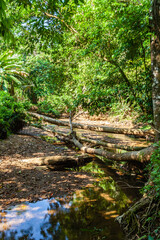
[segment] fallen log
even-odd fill
[[[136,135],[142,137],[149,135],[155,136],[154,135],[154,131],[152,130],[146,130],[136,129],[118,128],[108,127],[104,126],[90,125],[86,125],[78,123],[72,123],[73,127],[76,128],[84,129],[89,130],[100,132],[114,133],[119,134],[132,135]],[[49,117],[47,117],[43,115],[31,112],[28,112],[30,115],[38,119],[41,119],[45,121],[56,125],[63,126],[70,126],[70,123],[67,121],[63,121],[59,120]]]
[[[78,140],[81,142],[86,142],[94,144],[98,146],[102,146],[112,149],[120,149],[128,151],[137,151],[145,148],[147,147],[141,146],[131,146],[116,144],[109,143],[97,140],[88,139],[83,137],[80,137],[78,134]],[[47,127],[41,126],[41,128],[47,131],[51,132],[56,133],[64,137],[66,137],[66,140],[64,141],[67,141],[67,139],[69,136],[69,134],[64,133],[55,129],[52,129],[52,130]],[[71,139],[69,140],[68,138],[68,141],[71,141]]]
[[[138,151],[134,151],[122,153],[121,154],[117,153],[115,153],[107,151],[100,149],[96,149],[87,147],[80,143],[74,135],[73,133],[72,135],[72,141],[75,145],[77,147],[83,152],[86,153],[93,154],[97,155],[102,156],[111,160],[120,161],[137,161],[142,162],[149,161],[152,154],[155,148],[153,145],[152,145],[148,147]]]
[[[79,148],[82,152],[97,155],[102,156],[111,160],[120,161],[137,161],[142,163],[150,160],[150,157],[155,148],[153,145],[138,151],[132,151],[124,153],[118,154],[120,153],[115,153],[100,149],[96,149],[84,146],[79,141],[75,136],[75,132],[73,132],[73,130],[71,135],[66,134],[54,129],[55,130],[50,130],[48,131],[52,131],[62,136],[61,138],[58,138],[62,141],[67,142],[74,143],[75,146]],[[45,130],[47,130],[47,128],[45,127],[41,127]],[[81,142],[81,139],[80,140]],[[82,140],[83,142],[83,139]]]
[[[98,146],[102,146],[113,149],[120,149],[128,151],[132,151],[136,150],[135,151],[143,149],[145,147],[140,146],[142,147],[138,146],[132,146],[122,145],[109,143],[101,141],[94,140],[85,138],[82,138],[78,137],[79,140],[83,142],[86,142],[94,144]]]
[[[94,155],[97,155],[102,156],[110,160],[119,161],[137,161],[142,163],[150,160],[150,158],[155,148],[154,145],[152,145],[148,147],[138,151],[133,151],[122,153],[115,153],[111,152],[101,149],[97,149],[84,146],[79,141],[75,135],[75,132],[74,132],[69,136],[62,136],[61,135],[60,140],[66,142],[74,143],[75,146],[79,148],[82,152]]]
[[[41,166],[46,165],[49,167],[50,167],[55,170],[62,170],[67,168],[71,168],[78,167],[87,163],[93,160],[93,156],[91,156],[84,154],[85,155],[67,156],[63,156],[57,155],[53,156],[41,157],[35,158],[23,159],[20,161],[35,165]]]

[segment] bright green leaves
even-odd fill
[[[143,190],[145,193],[154,195],[155,196],[159,199],[160,199],[160,142],[157,142],[155,145],[156,148],[151,157],[151,162],[148,167],[149,172],[150,176],[149,182],[146,184]]]
[[[10,95],[2,91],[0,91],[0,139],[6,138],[7,137],[9,133],[14,132],[14,133],[16,132],[24,126],[25,122],[24,123],[25,116],[24,109],[21,103],[17,103],[14,99],[13,97],[9,96]]]
[[[16,84],[20,85],[23,80],[27,75],[22,66],[22,64],[19,60],[18,56],[14,56],[13,52],[9,51],[7,51],[1,55],[0,56],[0,89],[3,90],[12,89],[12,93],[10,94],[14,95],[14,85]]]
[[[0,0],[0,36],[4,37],[4,40],[9,42],[9,40],[13,39],[13,35],[18,38],[21,36],[27,38],[26,44],[30,41],[31,48],[35,47],[35,43],[41,41],[45,41],[51,44],[54,40],[58,41],[63,30],[68,24],[64,24],[67,18],[71,17],[71,6],[70,1],[66,0],[64,1],[58,0],[52,1],[54,0],[43,1],[31,0],[33,1],[27,0],[13,0],[15,1],[7,0]],[[77,5],[81,4],[82,0],[74,0],[72,2],[72,6],[74,2],[74,7],[73,9],[77,7]],[[53,15],[49,17],[45,14]]]
[[[27,60],[31,66],[29,70],[30,76],[26,84],[32,88],[32,96],[37,96],[36,101],[49,93],[70,94],[76,99],[80,99],[79,103],[83,102],[93,113],[107,110],[120,96],[116,97],[115,91],[118,87],[122,99],[124,97],[129,104],[135,104],[139,105],[142,111],[147,113],[151,111],[151,83],[149,43],[150,45],[149,18],[149,14],[150,0],[142,0],[139,4],[138,0],[123,1],[111,0],[88,0],[84,3],[75,0],[57,1],[25,1],[15,0],[10,7],[11,11],[15,5],[15,25],[14,32],[17,38],[17,49],[26,56],[29,51],[36,54],[40,50],[51,55],[51,61],[46,62],[41,59],[33,61]],[[6,82],[10,85],[12,81],[17,84],[15,77],[20,80],[12,69],[12,64],[8,65],[0,69],[7,72],[11,75],[10,80],[3,78],[3,88],[7,88]],[[113,94],[109,95],[110,89]],[[81,97],[84,96],[84,101]]]
[[[8,38],[12,38],[12,35],[10,30],[11,26],[11,19],[9,17],[7,13],[7,1],[5,0],[1,0],[0,3],[0,37],[3,36],[5,38],[6,42]]]
[[[109,84],[114,72],[115,82],[119,83],[120,79],[121,79],[122,84],[125,83],[132,88],[132,90],[129,95],[133,104],[134,99],[140,105],[142,110],[149,109],[146,104],[144,107],[142,102],[146,103],[146,99],[151,102],[151,97],[148,97],[151,87],[150,89],[151,75],[148,80],[150,61],[147,60],[150,58],[149,51],[150,38],[149,35],[149,1],[144,1],[140,4],[135,0],[126,2],[122,2],[105,0],[99,1],[89,1],[78,10],[74,17],[75,24],[74,26],[80,34],[76,36],[81,43],[81,47],[85,50],[82,53],[83,59],[89,57],[93,60],[94,59],[100,62],[106,61],[111,64],[106,69],[106,79],[108,79],[105,84]],[[97,78],[97,74],[96,71],[92,71],[92,79]],[[148,88],[142,88],[147,79]],[[138,92],[133,93],[133,89],[138,86]],[[142,98],[141,102],[136,100]],[[145,95],[145,97],[141,97]]]
[[[160,198],[160,142],[158,143],[157,143],[156,147],[157,147],[155,151],[152,155],[151,160],[152,165],[151,174],[151,180],[153,184],[152,186],[153,188],[156,192],[156,196]]]

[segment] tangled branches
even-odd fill
[[[160,237],[160,226],[159,228],[160,222],[160,214],[159,210],[160,204],[160,199],[156,198],[152,196],[152,197],[143,198],[141,199],[137,202],[125,213],[121,216],[118,217],[117,220],[119,222],[123,229],[126,235],[126,239],[134,240],[141,239],[148,239],[149,235],[153,239],[159,239]]]

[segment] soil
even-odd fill
[[[10,205],[14,205],[23,202],[28,201],[32,202],[41,199],[65,196],[71,197],[75,191],[84,187],[88,184],[94,181],[93,177],[88,173],[82,173],[74,171],[50,171],[47,167],[30,164],[24,162],[21,160],[29,158],[58,155],[66,155],[71,156],[78,153],[74,150],[68,148],[64,145],[58,144],[60,143],[53,144],[46,142],[39,137],[35,137],[31,136],[14,134],[16,135],[11,135],[8,139],[0,141],[0,210],[5,209]],[[34,127],[27,127],[23,129],[23,133],[31,133],[37,136],[41,134],[44,135],[50,135],[49,133]]]

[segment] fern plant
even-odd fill
[[[14,91],[15,85],[21,85],[24,79],[28,75],[24,70],[22,66],[22,62],[19,61],[18,56],[15,56],[12,51],[7,51],[0,55],[0,90],[2,90],[10,92],[10,95],[14,96]]]

